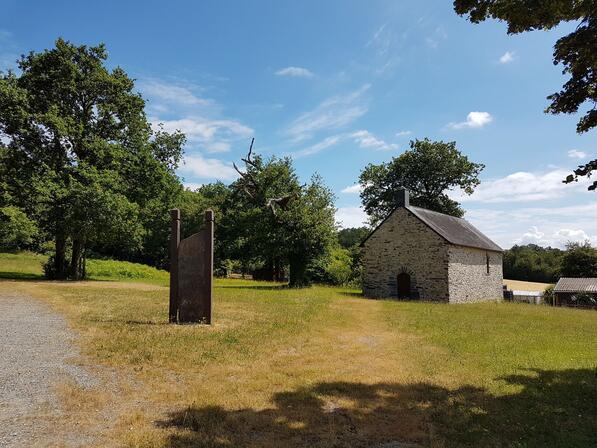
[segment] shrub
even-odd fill
[[[12,206],[0,208],[0,249],[6,251],[16,251],[30,248],[34,240],[38,233],[38,229],[36,223],[32,220],[19,208]]]
[[[327,276],[333,284],[344,285],[350,281],[353,273],[352,270],[352,260],[349,250],[341,248],[335,248],[331,250],[329,259],[325,269]]]
[[[543,303],[547,305],[553,305],[554,301],[554,285],[550,285],[544,290],[542,298],[543,298]]]
[[[593,277],[597,276],[597,249],[591,246],[590,241],[586,241],[583,243],[568,243],[566,246],[566,251],[562,259],[561,270],[562,277]]]

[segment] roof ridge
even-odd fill
[[[405,209],[448,243],[454,245],[498,252],[505,251],[486,235],[465,219],[456,217],[450,215],[416,206],[409,205],[407,206],[397,206],[373,229],[361,243],[362,248],[368,239],[396,212],[400,209]],[[459,234],[455,237],[454,230]],[[444,219],[443,224],[439,218]]]
[[[425,211],[426,212],[432,213],[452,218],[464,220],[466,221],[467,220],[462,217],[458,217],[444,213],[429,209],[422,207],[414,206],[410,205],[405,207],[406,208],[412,208]]]

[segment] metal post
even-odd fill
[[[178,307],[178,249],[180,242],[180,209],[173,209],[170,211],[171,217],[170,255],[170,286],[169,309],[169,323],[177,323]]]

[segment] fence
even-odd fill
[[[503,296],[505,300],[522,303],[537,304],[543,304],[543,291],[529,291],[513,290],[509,290],[504,286],[503,292],[504,292]]]

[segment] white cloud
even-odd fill
[[[498,179],[483,181],[475,190],[473,194],[469,196],[461,192],[453,192],[449,195],[460,202],[480,202],[484,203],[517,202],[525,202],[557,199],[573,192],[577,193],[581,190],[586,189],[586,179],[572,184],[563,184],[563,180],[569,174],[569,170],[559,169],[546,172],[517,172]]]
[[[363,94],[371,87],[368,83],[359,89],[348,94],[333,97],[324,101],[314,109],[301,115],[291,123],[286,132],[293,140],[298,141],[311,137],[315,132],[325,130],[340,128],[352,122],[366,113],[368,109],[365,105],[361,104]]]
[[[398,137],[407,136],[412,134],[412,132],[408,130],[404,131],[401,131],[396,133],[395,136]]]
[[[191,90],[192,86],[185,86],[168,83],[154,79],[144,79],[137,84],[143,93],[150,98],[169,103],[188,106],[209,106],[214,104],[213,100],[200,98]]]
[[[153,128],[158,130],[158,126],[161,122],[165,131],[172,132],[179,130],[185,134],[190,143],[200,143],[208,152],[227,152],[230,148],[230,142],[250,137],[254,131],[249,127],[235,120],[217,119],[207,119],[200,117],[189,117],[184,119],[162,121],[157,118],[151,118]]]
[[[304,149],[291,153],[292,157],[298,158],[318,153],[330,147],[335,145],[342,139],[342,135],[337,135],[333,136],[330,136],[319,142]]]
[[[172,83],[152,78],[145,78],[140,81],[139,85],[140,89],[149,100],[150,121],[154,130],[158,130],[161,123],[165,131],[172,132],[179,130],[184,133],[190,146],[199,146],[206,151],[212,153],[220,153],[230,151],[232,143],[240,140],[249,138],[254,132],[251,128],[236,120],[222,117],[222,108],[216,101],[200,97],[196,92],[203,90],[194,84],[186,82]],[[163,119],[164,115],[169,119]]]
[[[341,193],[350,194],[358,194],[362,191],[363,187],[363,186],[359,184],[354,184],[356,185],[349,186],[341,190]]]
[[[490,113],[486,112],[473,111],[468,114],[466,121],[457,123],[449,123],[448,127],[456,130],[470,128],[480,128],[493,121],[493,117]]]
[[[425,42],[430,48],[435,49],[439,48],[440,41],[449,38],[444,28],[438,25],[433,32],[433,34],[425,38]]]
[[[188,173],[197,178],[224,180],[233,180],[237,178],[238,174],[234,169],[231,163],[228,163],[218,159],[206,158],[200,155],[190,155],[185,157],[184,161],[184,165],[180,167],[180,171],[184,173]],[[193,183],[192,183],[186,185],[196,185],[198,184]]]
[[[507,51],[499,58],[499,62],[502,64],[506,64],[512,62],[514,59],[514,52],[508,51]]]
[[[396,150],[399,146],[396,144],[391,144],[384,141],[376,137],[367,130],[360,130],[355,132],[350,135],[361,148],[364,148],[380,150]]]
[[[400,55],[404,52],[400,51],[404,44],[404,39],[401,35],[396,33],[396,28],[391,26],[386,23],[377,28],[370,39],[366,44],[366,48],[371,48],[373,52],[373,60],[363,66],[364,69],[367,69],[377,76],[387,77],[392,76],[402,59]]]
[[[542,246],[546,246],[549,245],[549,241],[545,237],[545,233],[540,231],[537,226],[533,226],[519,238],[514,243],[519,245],[534,244]]]
[[[208,152],[213,153],[217,153],[226,152],[230,151],[231,145],[229,142],[225,142],[219,141],[221,142],[208,142],[204,144],[205,147]]]
[[[392,44],[393,38],[392,34],[386,28],[388,24],[387,23],[382,25],[376,30],[371,39],[367,42],[366,46],[375,48],[378,55],[383,56],[387,55],[390,49]]]
[[[301,67],[290,66],[279,70],[274,73],[279,76],[301,77],[310,78],[315,75],[309,70]]]
[[[336,212],[335,218],[337,222],[342,228],[359,227],[366,226],[367,221],[368,217],[361,207],[340,207]]]
[[[586,152],[574,149],[568,151],[567,155],[571,158],[583,159],[587,157],[588,155]]]
[[[594,244],[597,240],[597,236],[593,237],[589,236],[583,229],[573,229],[563,228],[558,230],[552,231],[548,234],[539,230],[537,226],[533,226],[519,238],[514,241],[514,244],[522,245],[527,244],[535,244],[546,247],[547,246],[563,248],[568,242],[581,242],[588,241]]]
[[[184,182],[183,184],[184,188],[189,190],[194,191],[204,185],[201,183],[188,182]]]
[[[597,203],[592,203],[560,207],[556,206],[546,207],[529,207],[501,209],[475,209],[467,211],[466,218],[483,232],[503,247],[508,248],[515,244],[525,244],[532,243],[544,246],[563,247],[569,241],[583,241],[588,238],[593,244],[597,244]]]
[[[592,239],[593,241],[597,238],[593,238],[587,234],[584,230],[578,229],[561,229],[554,234],[562,241],[569,242],[583,242],[587,240],[591,241]]]

